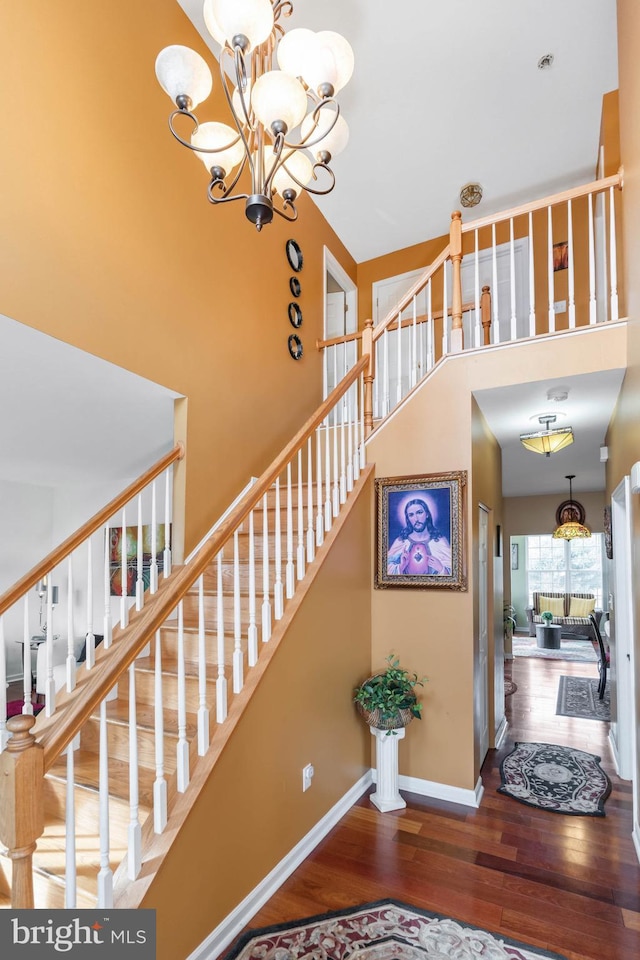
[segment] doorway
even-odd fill
[[[324,339],[331,339],[357,332],[357,286],[328,248],[324,246]],[[338,344],[324,349],[323,370],[323,400],[357,361],[358,357],[357,341]]]

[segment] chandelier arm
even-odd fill
[[[289,17],[293,12],[293,4],[292,0],[277,0],[273,3],[274,23],[282,16],[285,17]],[[279,30],[282,30],[281,26]]]
[[[273,179],[278,169],[285,164],[287,158],[282,157],[285,142],[283,134],[278,134],[274,143],[273,152],[275,159],[272,167],[269,173],[265,178],[263,193],[267,196],[271,196]],[[289,174],[294,180],[296,178]]]
[[[169,127],[172,134],[179,143],[194,152],[199,153],[214,154],[228,149],[236,144],[241,137],[241,133],[233,140],[228,143],[216,148],[208,148],[194,145],[190,142],[183,139],[176,131],[173,126],[173,120],[177,115],[188,116],[194,123],[194,128],[193,133],[196,133],[199,128],[199,123],[193,113],[178,109],[172,112],[169,118]]]
[[[285,199],[283,202],[283,208],[281,211],[275,204],[273,207],[273,211],[288,222],[295,222],[298,218],[298,211],[293,202]],[[291,210],[292,215],[290,216],[284,211],[288,209]]]
[[[209,202],[213,204],[218,204],[226,202],[231,202],[240,199],[248,199],[248,194],[231,194],[230,191],[225,188],[224,181],[216,180],[212,180],[208,187],[207,193]],[[215,196],[214,191],[217,185],[223,190],[222,196]]]
[[[326,189],[313,188],[308,185],[301,185],[292,174],[289,174],[293,180],[307,192],[311,194],[321,196],[330,193],[334,188],[336,180],[334,173],[328,165],[328,164],[318,161],[313,166],[313,179],[317,180],[316,170],[319,168],[325,171],[331,179],[330,186]]]
[[[292,144],[285,140],[285,146],[293,149],[310,148],[321,142],[334,128],[338,120],[340,113],[340,107],[335,98],[326,98],[316,105],[310,116],[312,116],[314,125],[306,136],[297,144]],[[336,107],[334,120],[330,127],[322,131],[321,135],[315,139],[309,140],[319,128],[318,114],[326,104],[332,104]]]
[[[224,181],[216,180],[212,180],[209,186],[210,191],[214,187],[216,183],[221,183],[223,186],[225,195],[229,194],[234,189],[242,174],[247,162],[247,156],[246,153],[231,183],[227,186]],[[247,197],[247,194],[242,194],[241,197]]]
[[[223,65],[223,54],[233,57],[236,79],[242,106],[249,129],[253,128],[246,108],[243,86],[246,86],[246,67],[241,49],[237,46],[234,52],[225,47],[220,57],[219,64],[222,85],[230,112],[245,149],[245,159],[242,164],[242,170],[248,158],[252,181],[255,179],[255,170],[250,147],[242,124],[233,106],[232,99],[228,88],[226,76]],[[238,73],[238,62],[241,62],[241,74]]]

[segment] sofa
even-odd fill
[[[552,624],[562,625],[563,633],[592,636],[593,632],[589,615],[593,614],[599,625],[603,610],[595,607],[595,598],[592,593],[539,591],[533,593],[533,604],[526,609],[529,636],[535,636],[536,630],[536,625],[544,623],[541,614],[546,611],[552,612],[553,616]]]

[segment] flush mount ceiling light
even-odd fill
[[[584,524],[580,522],[580,517],[584,515],[584,511],[580,507],[572,498],[572,481],[576,475],[566,475],[570,485],[569,500],[562,505],[562,515],[568,518],[554,530],[552,537],[558,539],[564,539],[568,541],[575,539],[591,537],[591,532]]]
[[[551,67],[554,61],[554,55],[551,53],[547,53],[541,57],[538,61],[537,65],[539,70],[547,69]]]
[[[468,183],[462,187],[460,193],[460,203],[466,208],[472,207],[478,205],[482,199],[483,193],[482,186],[478,183]]]
[[[193,111],[212,92],[213,78],[204,58],[187,47],[175,44],[162,50],[156,59],[156,74],[161,86],[178,108],[169,115],[169,128],[177,141],[194,152],[210,174],[208,200],[214,204],[245,198],[245,215],[258,229],[272,221],[274,212],[291,222],[298,218],[294,202],[300,190],[319,195],[330,193],[336,182],[329,163],[346,146],[349,131],[334,97],[352,76],[354,61],[352,47],[336,32],[296,28],[285,34],[281,21],[293,12],[292,0],[205,0],[203,13],[207,30],[222,48],[219,60],[221,84],[227,103],[232,125],[216,121],[199,123]],[[233,192],[246,168],[250,179],[250,192]],[[179,134],[175,126],[176,118],[185,135]],[[319,177],[326,185],[314,185]]]
[[[549,427],[558,418],[554,415],[548,414],[537,418],[544,428],[536,432],[520,435],[520,441],[526,449],[549,457],[551,453],[555,453],[574,442],[574,438],[571,426],[555,428]]]

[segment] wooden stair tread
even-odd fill
[[[117,699],[107,702],[106,709],[107,720],[119,724],[129,727],[129,704],[128,700]],[[138,702],[136,706],[136,724],[139,729],[155,730],[155,706]],[[163,736],[178,739],[178,711],[170,708],[163,708]],[[197,716],[191,712],[186,712],[186,735],[188,740],[197,734]],[[99,718],[99,714],[95,713],[93,718]]]
[[[79,749],[74,752],[74,782],[76,786],[97,793],[98,789],[98,755],[91,751]],[[129,803],[129,764],[110,756],[109,761],[109,788],[111,798]],[[144,806],[146,813],[151,809],[155,771],[139,765],[138,772],[138,785],[140,808]],[[66,783],[67,765],[64,755],[56,761],[47,773],[47,777]]]

